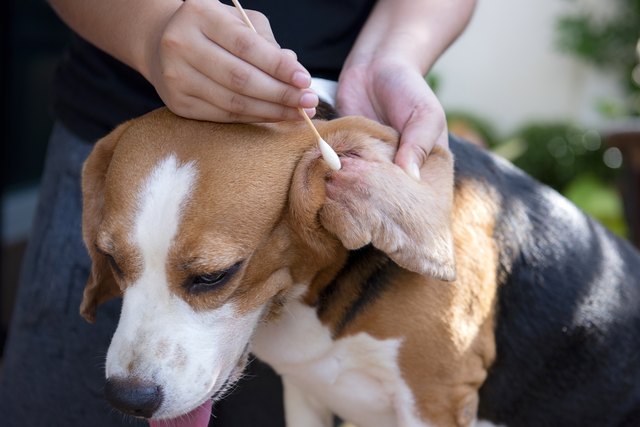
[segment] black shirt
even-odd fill
[[[68,128],[82,138],[94,141],[107,133],[120,123],[161,106],[162,102],[152,86],[138,73],[80,38],[75,36],[57,70],[54,82],[54,115]],[[260,11],[268,17],[278,43],[284,48],[292,49],[297,53],[299,61],[309,70],[312,76],[336,79],[348,53],[376,0],[324,0],[320,1],[300,0],[242,0],[243,7]]]

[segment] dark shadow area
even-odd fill
[[[0,55],[0,75],[2,103],[0,130],[2,141],[1,171],[2,221],[0,316],[1,324],[0,351],[3,347],[10,317],[27,233],[13,228],[12,216],[7,214],[8,210],[24,218],[31,213],[28,208],[12,208],[17,204],[12,202],[26,192],[34,193],[39,181],[44,160],[49,132],[52,126],[51,105],[51,83],[55,67],[68,39],[68,31],[46,2],[38,0],[8,0],[4,5],[4,11],[0,19],[1,48]]]

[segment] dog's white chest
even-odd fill
[[[397,360],[401,341],[396,339],[380,340],[363,333],[333,341],[329,330],[319,322],[314,309],[295,300],[287,305],[281,317],[260,327],[253,341],[253,351],[259,358],[268,363],[282,376],[284,381],[294,384],[297,390],[344,419],[365,427],[426,426],[415,417],[413,397],[401,375]]]

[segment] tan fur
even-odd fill
[[[282,215],[287,197],[288,183],[299,156],[313,143],[312,135],[306,135],[303,124],[292,124],[283,131],[281,127],[270,125],[257,126],[223,125],[180,119],[166,110],[159,110],[131,123],[126,132],[120,129],[99,142],[84,166],[84,192],[86,224],[83,228],[84,238],[95,266],[102,267],[99,271],[108,273],[105,278],[113,277],[103,255],[93,250],[94,242],[102,235],[114,252],[121,252],[127,245],[127,234],[131,229],[136,203],[137,192],[154,166],[165,156],[174,155],[183,163],[194,161],[198,170],[198,188],[183,211],[184,218],[170,256],[168,272],[174,291],[197,309],[214,308],[228,298],[235,290],[236,281],[221,292],[197,298],[190,297],[181,286],[189,275],[202,274],[228,267],[237,261],[249,258]],[[94,280],[86,290],[82,308],[83,316],[91,318],[96,306],[106,298],[96,301],[95,295],[117,295],[106,291],[112,288],[113,280],[99,282]],[[120,280],[120,286],[123,290],[133,280]],[[138,254],[130,253],[120,259],[135,259]],[[258,170],[261,177],[260,181],[252,178]],[[266,171],[263,165],[278,165]],[[247,197],[236,197],[241,191]],[[243,162],[235,161],[240,156]]]
[[[401,366],[404,377],[417,399],[418,409],[424,418],[439,426],[467,426],[474,419],[478,403],[477,391],[486,377],[487,370],[495,358],[495,345],[493,331],[493,314],[496,291],[496,277],[497,255],[492,237],[496,208],[491,202],[492,196],[470,181],[461,185],[456,192],[453,213],[453,228],[458,276],[454,283],[446,283],[409,272],[397,279],[400,283],[364,311],[342,334],[346,336],[365,331],[380,339],[402,338]]]
[[[96,249],[98,230],[103,219],[105,204],[105,178],[112,159],[113,152],[117,143],[129,125],[124,123],[107,136],[99,141],[92,152],[90,157],[84,164],[82,177],[83,205],[82,223],[83,227],[83,239],[92,260],[92,268],[84,290],[83,298],[80,309],[81,314],[88,322],[94,322],[96,309],[98,305],[120,294],[120,290],[116,282],[108,262],[104,255],[98,253]]]
[[[98,304],[125,289],[139,271],[138,254],[126,243],[135,212],[137,192],[154,166],[167,155],[175,155],[181,163],[193,162],[197,171],[195,189],[182,211],[182,220],[166,264],[171,290],[197,310],[212,309],[232,300],[242,313],[267,305],[265,320],[276,316],[294,284],[311,283],[305,301],[314,306],[320,292],[345,264],[349,250],[372,244],[406,269],[397,279],[400,283],[364,311],[341,333],[349,335],[364,331],[377,338],[404,338],[399,359],[403,375],[415,395],[420,416],[439,425],[467,425],[476,413],[477,391],[495,354],[492,319],[495,290],[496,251],[492,238],[494,211],[489,196],[471,184],[463,184],[453,196],[453,164],[449,151],[436,148],[421,171],[424,181],[417,183],[392,163],[398,135],[391,129],[362,118],[345,118],[316,124],[321,134],[342,157],[343,171],[333,173],[321,159],[312,136],[302,122],[270,125],[224,125],[180,119],[166,110],[159,110],[121,127],[100,142],[88,160],[83,173],[84,215],[84,239],[93,260],[92,274],[85,291],[81,313],[92,321]],[[189,277],[228,268],[241,260],[244,266],[229,283],[217,290],[196,295],[188,293],[184,284]],[[110,271],[104,255],[94,249],[94,243],[115,258],[123,272],[122,278]],[[335,305],[321,319],[329,326],[336,323],[342,308]],[[356,297],[347,287],[340,299],[346,305]]]

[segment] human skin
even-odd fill
[[[258,34],[247,27],[236,10],[215,0],[138,0],[134,1],[124,0],[49,0],[53,7],[67,25],[88,41],[138,71],[153,84],[165,104],[175,113],[184,117],[221,122],[258,122],[300,119],[297,107],[309,108],[311,115],[319,100],[309,88],[311,77],[292,52],[280,48],[275,41],[268,20],[261,13],[248,11]]]
[[[466,27],[475,6],[475,0],[378,0],[346,61],[340,76],[337,95],[338,108],[343,114],[362,115],[389,125],[401,133],[400,145],[394,161],[415,179],[420,179],[420,169],[435,144],[447,147],[448,143],[446,119],[443,108],[424,78],[438,58]]]
[[[298,108],[304,108],[312,117],[319,98],[310,88],[310,74],[297,60],[295,53],[280,47],[275,40],[268,19],[257,11],[246,11],[258,33],[248,28],[235,8],[213,0],[109,0],[48,0],[67,25],[88,41],[138,71],[153,84],[164,103],[176,114],[189,118],[222,122],[267,122],[301,119]],[[439,56],[466,26],[476,0],[378,0],[346,61],[339,80],[337,96],[338,108],[341,113],[363,115],[392,126],[401,133],[401,142],[395,162],[414,178],[419,179],[419,169],[435,144],[447,145],[446,123],[442,107],[423,77]]]

